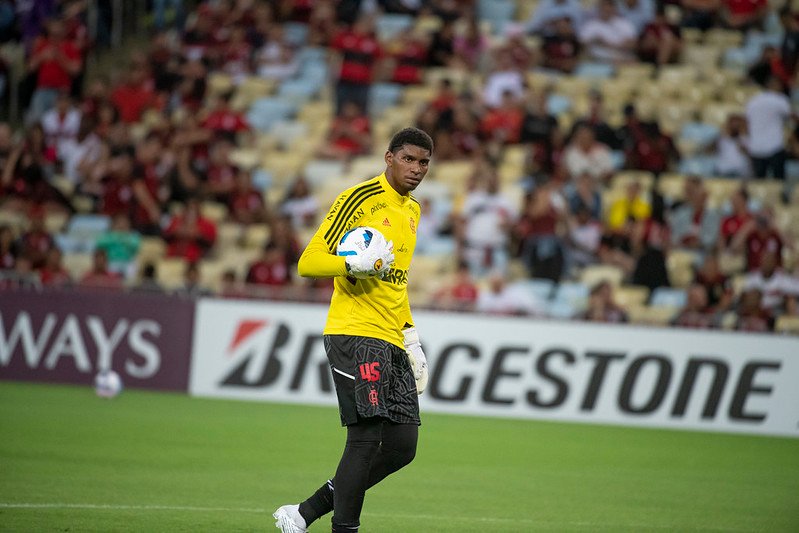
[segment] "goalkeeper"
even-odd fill
[[[333,478],[325,483],[311,496],[300,504],[282,506],[273,514],[282,533],[304,533],[312,522],[333,510],[332,532],[357,532],[365,491],[412,461],[415,455],[420,422],[418,399],[427,382],[427,363],[413,323],[407,294],[408,272],[415,246],[421,206],[410,194],[425,178],[433,151],[433,142],[429,135],[417,128],[405,128],[394,135],[385,154],[386,169],[382,174],[344,191],[335,201],[298,261],[300,276],[316,278],[334,278],[334,290],[324,331],[324,344],[334,380],[342,423],[347,429],[345,448]],[[347,231],[358,226],[368,226],[377,230],[365,252],[343,257],[336,255],[337,244]]]

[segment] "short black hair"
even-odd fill
[[[388,149],[391,153],[395,153],[405,145],[418,146],[428,151],[432,156],[433,150],[433,139],[425,132],[419,128],[409,127],[401,130],[394,135],[391,140]]]

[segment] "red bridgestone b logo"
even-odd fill
[[[359,366],[360,374],[363,380],[370,382],[374,382],[380,380],[380,370],[379,372],[380,362],[373,362],[371,363],[364,363]]]

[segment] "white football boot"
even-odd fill
[[[299,512],[299,505],[284,505],[277,509],[273,514],[273,516],[276,520],[275,526],[283,533],[306,533],[307,530],[304,519]]]

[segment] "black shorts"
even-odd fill
[[[404,350],[388,342],[378,339],[367,337],[343,335],[324,335],[324,345],[331,368],[337,395],[342,425],[351,425],[364,418],[381,417],[400,424],[420,424],[418,397],[415,380],[406,354]]]

